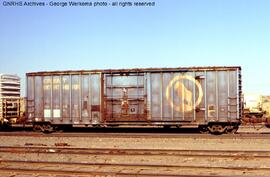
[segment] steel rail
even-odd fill
[[[159,133],[161,132],[153,133],[129,133],[125,132],[113,133],[109,133],[105,131],[103,132],[73,132],[57,133],[47,134],[32,132],[0,132],[0,136],[21,137],[25,136],[26,137],[93,137],[120,138],[131,138],[129,137],[136,138],[193,138],[216,139],[230,139],[234,138],[241,139],[250,139],[254,138],[259,139],[269,139],[270,137],[270,133],[242,133],[234,134],[216,135],[218,136],[207,134],[198,134],[194,133],[190,134],[184,133]]]
[[[29,147],[29,146],[24,147],[20,146],[19,147],[9,146],[0,146],[0,153],[32,153],[65,154],[93,155],[129,155],[146,156],[144,155],[153,156],[173,156],[206,157],[225,158],[227,157],[232,158],[236,157],[241,158],[270,158],[270,151],[266,150],[257,151],[251,150],[193,150],[188,150],[166,149],[128,149],[120,148],[122,149],[116,148],[82,148],[48,147],[39,147],[33,146]]]
[[[171,170],[176,169],[188,169],[193,170],[191,169],[212,170],[225,170],[230,171],[228,170],[239,171],[263,171],[270,172],[270,168],[265,167],[259,168],[261,167],[255,167],[237,166],[231,167],[233,166],[214,166],[192,165],[177,165],[155,164],[140,164],[132,163],[134,164],[118,163],[100,163],[90,162],[84,163],[62,162],[56,162],[42,161],[44,162],[36,161],[28,161],[6,160],[1,160],[1,164],[5,167],[0,167],[0,171],[5,171],[9,170],[10,171],[23,170],[35,172],[42,171],[49,173],[62,173],[60,172],[69,173],[78,173],[83,174],[96,173],[122,175],[146,175],[165,176],[169,175],[170,176],[179,176],[179,174],[173,174],[173,172],[167,173],[158,172],[153,174],[154,173],[149,172],[152,169],[155,173],[159,169],[167,170],[169,167]],[[50,169],[46,169],[46,165],[51,165],[58,166],[63,165],[69,168],[70,170],[57,169],[57,170]],[[129,166],[131,170],[135,168],[142,169],[147,168],[147,172],[139,171],[141,172],[122,172],[121,169],[127,169]],[[79,167],[88,167],[91,166],[96,166],[103,171],[85,169],[83,170]],[[119,170],[113,172],[104,170],[105,167],[119,168]],[[45,165],[41,168],[39,166],[35,169],[35,165]],[[72,166],[76,166],[77,171],[71,168]],[[23,169],[19,167],[19,164],[23,164]],[[8,167],[12,164],[17,167]],[[30,164],[32,165],[25,165]]]
[[[0,168],[0,172],[18,173],[20,174],[25,173],[28,175],[30,174],[28,173],[35,174],[45,174],[64,175],[69,175],[69,177],[74,176],[80,175],[91,176],[97,176],[102,175],[113,177],[119,176],[124,177],[135,177],[139,176],[144,177],[142,176],[149,177],[161,176],[164,177],[176,177],[174,176],[183,177],[208,177],[210,176],[192,175],[184,175],[174,174],[176,175],[156,174],[147,173],[141,174],[133,173],[129,173],[119,172],[121,173],[112,172],[106,171],[108,172],[89,171],[85,172],[81,171],[60,170],[51,170],[39,169],[35,170],[29,169],[8,168]]]

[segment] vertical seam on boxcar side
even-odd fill
[[[230,107],[230,71],[227,70],[227,118],[230,119],[231,118]]]
[[[143,95],[144,93],[144,100],[145,98],[144,102],[144,106],[143,111],[144,109],[144,114],[146,121],[148,118],[148,114],[149,114],[147,109],[148,103],[148,99],[147,84],[147,74],[148,73],[144,72],[144,79],[143,77],[144,81],[143,79],[144,88],[143,91],[144,89]],[[145,114],[146,112],[146,116]]]
[[[88,103],[89,101],[88,105],[88,109],[89,119],[89,123],[92,123],[92,112],[91,108],[92,104],[92,93],[91,92],[92,88],[91,90],[92,85],[91,80],[91,73],[89,73],[88,78],[88,85],[89,89],[88,90]]]
[[[235,71],[236,75],[236,78],[235,76],[236,80],[236,86],[237,84],[236,90],[237,88],[236,92],[236,96],[237,100],[236,98],[237,102],[237,109],[236,113],[237,111],[236,117],[238,120],[239,116],[239,78],[240,80],[239,75],[239,70],[237,67],[236,73]]]
[[[181,109],[179,110],[182,110],[182,119],[184,122],[185,118],[185,103],[184,105],[185,99],[185,91],[184,87],[185,89],[185,84],[184,79],[182,79],[182,82],[183,88],[181,88],[182,99],[181,100],[182,105],[180,104],[181,105]],[[184,75],[184,73],[180,73],[181,76],[182,74],[182,78],[184,78],[185,73]]]
[[[72,77],[70,73],[69,78],[69,117],[71,123],[72,121]]]
[[[100,106],[99,113],[100,111],[99,119],[99,123],[101,123],[103,119],[103,115],[104,111],[103,106],[104,108],[104,102],[103,98],[104,98],[103,94],[104,86],[104,82],[102,73],[100,71],[99,76],[99,108]]]
[[[219,86],[218,73],[219,72],[215,71],[215,85],[216,89],[215,87],[216,101],[216,118],[218,122],[219,120]]]
[[[60,111],[61,109],[60,113],[61,121],[63,121],[63,115],[62,113],[63,111],[62,112],[63,108],[62,96],[63,98],[62,93],[62,87],[63,83],[62,85],[63,75],[61,75],[60,78],[60,89],[59,87],[60,95]]]
[[[208,107],[207,103],[208,105],[207,100],[207,71],[206,70],[204,71],[205,75],[204,88],[205,94],[204,95],[205,109],[205,119],[204,117],[205,121],[208,121]]]
[[[139,117],[139,112],[140,114],[139,109],[139,100],[138,99],[140,98],[139,95],[139,90],[138,92],[139,88],[138,85],[139,87],[138,83],[139,85],[139,74],[137,71],[137,86],[135,87],[137,87],[136,91],[137,95],[137,99],[136,103],[137,103],[137,108],[136,112],[137,116],[137,119],[141,119]]]
[[[51,121],[53,121],[53,100],[52,102],[53,96],[53,77],[51,74],[51,78],[50,93],[50,108],[51,112],[50,113],[51,117]]]
[[[36,94],[35,96],[35,77],[37,76],[33,76],[32,78],[33,86],[32,84],[33,98],[33,114],[34,114],[33,116],[35,119],[36,111],[35,98]]]
[[[193,82],[193,121],[197,120],[196,119],[196,84],[197,83]],[[196,79],[196,74],[194,70],[193,72],[193,76],[195,80],[196,82],[196,80],[195,77]]]
[[[171,91],[171,95],[172,101],[171,110],[172,122],[174,119],[174,89],[173,88],[175,87],[170,87]],[[170,82],[174,77],[174,73],[172,72],[171,72],[170,78]]]
[[[160,119],[162,122],[163,118],[163,74],[161,71],[160,76],[161,80],[160,93],[160,100],[161,98],[160,103],[160,115],[161,119]]]
[[[82,106],[81,108],[82,104],[82,74],[77,75],[79,76],[79,109],[78,107],[79,111],[79,122],[82,122]]]
[[[42,84],[41,82],[42,93],[41,91],[42,95],[42,101],[43,107],[42,111],[43,113],[43,117],[42,117],[44,121],[45,119],[44,111],[45,105],[44,99],[45,101],[44,96],[44,76],[41,76],[41,80]]]
[[[149,86],[149,105],[150,103],[149,108],[149,118],[151,121],[153,117],[152,114],[152,100],[153,102],[152,97],[152,83],[151,76],[151,72],[148,73],[149,77],[149,82],[148,80]]]
[[[25,88],[26,96],[26,106],[25,107],[27,120],[29,118],[28,107],[29,106],[28,99],[29,98],[28,91],[28,86],[29,88],[28,84],[29,76],[26,75],[26,88],[25,86],[26,90]]]

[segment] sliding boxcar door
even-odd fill
[[[105,75],[105,93],[104,97],[105,115],[106,121],[139,121],[146,120],[146,97],[144,91],[144,73],[130,73],[128,74],[109,74]]]

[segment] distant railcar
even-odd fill
[[[242,93],[241,67],[189,67],[185,68],[160,68],[105,70],[37,72],[27,73],[27,120],[33,123],[35,129],[46,130],[50,130],[55,126],[69,125],[72,126],[76,125],[89,126],[149,125],[154,125],[167,127],[174,126],[180,127],[189,126],[197,126],[202,131],[214,133],[233,132],[238,128],[242,114],[243,106],[241,97]]]
[[[21,111],[20,90],[20,79],[17,75],[5,74],[0,74],[0,126],[8,124],[17,123],[20,118]]]

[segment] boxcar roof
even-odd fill
[[[180,72],[199,71],[225,71],[230,70],[241,69],[241,67],[239,66],[207,66],[205,67],[186,67],[166,68],[142,68],[122,69],[114,69],[94,70],[75,70],[55,71],[50,71],[30,72],[25,74],[28,76],[36,76],[53,75],[60,75],[81,74],[100,73],[108,74],[113,73],[133,73],[152,72]]]

